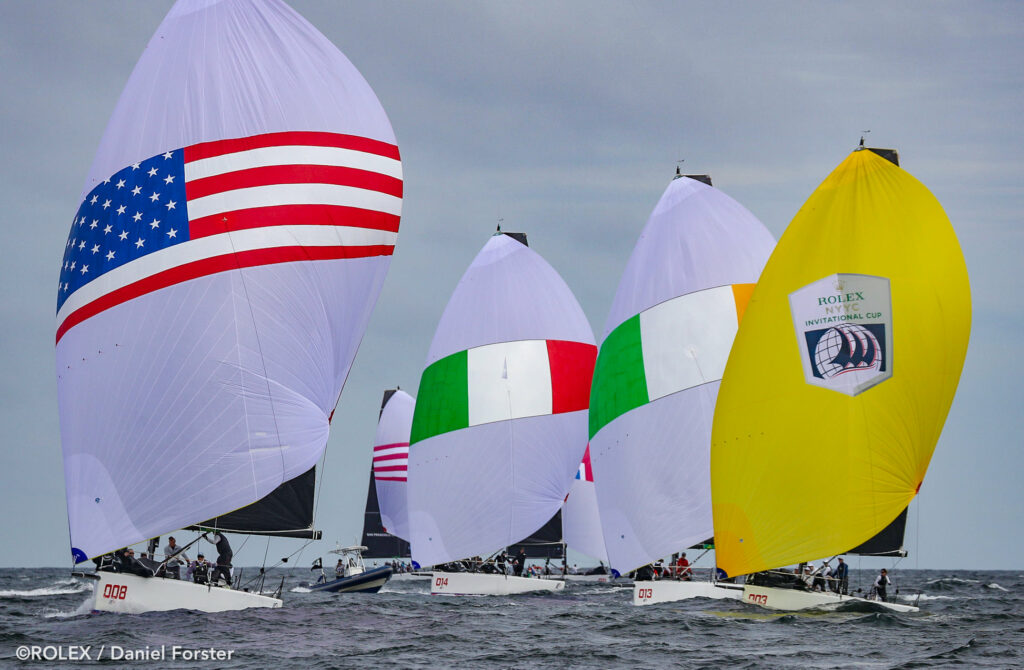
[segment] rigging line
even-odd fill
[[[916,507],[916,513],[915,518],[916,522],[915,531],[915,570],[919,569],[920,547],[919,540],[922,509],[923,505],[919,495]]]
[[[314,482],[314,503],[311,522],[311,529],[315,527],[316,523],[316,517],[319,504],[320,496],[323,490],[323,479],[326,468],[326,458],[328,450],[325,443],[324,450],[320,460],[320,465],[319,482]],[[328,441],[330,432],[328,427]],[[372,461],[371,463],[371,473],[372,471]]]
[[[287,562],[287,559],[291,559],[295,554],[299,553],[314,540],[308,538],[305,543],[297,550],[283,559],[268,568],[269,569],[273,569]],[[269,543],[269,537],[268,540]]]
[[[281,461],[282,479],[284,475],[286,465],[281,444],[282,440],[276,413],[276,405],[273,400],[268,372],[258,329],[256,327],[256,321],[248,291],[245,275],[242,268],[236,264],[236,268],[242,288],[252,325],[260,362],[262,366],[262,376],[265,383],[278,444],[278,451]],[[226,236],[232,250],[232,259],[237,259],[237,251],[235,247],[231,230],[225,230]],[[254,485],[257,478],[251,447],[249,457]],[[236,345],[241,349],[239,335],[238,322],[236,319]],[[249,415],[247,411],[245,415],[247,430],[247,437],[251,435],[249,428]],[[239,360],[239,374],[244,376],[244,371]],[[247,405],[244,392],[242,396],[243,403]],[[226,224],[228,219],[223,216],[222,221]],[[244,377],[241,386],[244,388]]]
[[[515,475],[515,458],[513,440],[514,442],[513,428],[514,420],[509,419],[508,424],[509,442],[508,442],[511,482],[513,499],[509,516],[509,525],[507,537],[511,538],[514,524],[515,502],[515,493],[517,489]],[[512,417],[511,389],[506,382],[506,394],[509,416]],[[506,354],[504,362],[504,378],[508,383],[508,358]]]

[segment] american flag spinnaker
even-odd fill
[[[58,288],[56,355],[60,416],[72,550],[77,561],[240,509],[311,472],[326,446],[329,422],[390,263],[398,232],[403,186],[399,153],[388,118],[367,82],[335,46],[286,4],[272,0],[179,0],[158,28],[129,79],[101,141],[68,237]],[[284,526],[312,523],[308,509],[285,520]],[[303,528],[260,528],[258,532],[296,532]]]

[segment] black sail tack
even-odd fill
[[[907,507],[889,524],[877,534],[848,553],[852,554],[878,556],[905,556],[906,552],[903,545],[907,516]]]
[[[369,549],[362,554],[367,558],[411,558],[411,552],[409,543],[387,532],[382,522],[374,477],[371,463],[367,499],[364,516],[364,523],[361,544]],[[398,389],[387,389],[384,393],[379,413],[380,417],[386,404]]]
[[[320,539],[321,531],[313,529],[313,511],[315,500],[315,466],[306,472],[281,484],[269,494],[256,502],[224,515],[216,517],[190,527],[189,530],[206,530],[215,529],[226,533],[261,534],[295,538]]]
[[[364,524],[361,544],[369,549],[362,554],[366,558],[409,558],[411,555],[409,543],[387,532],[382,523],[374,478],[371,470],[369,481],[367,500],[364,517]]]
[[[522,547],[528,558],[564,558],[564,547],[562,535],[562,528],[561,509],[552,518],[530,536],[520,542],[510,546],[507,550],[510,555],[516,555]]]

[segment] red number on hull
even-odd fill
[[[638,590],[638,598],[642,600],[645,599],[649,599],[653,597],[653,588],[642,588]]]
[[[103,597],[111,599],[116,599],[125,600],[127,589],[126,585],[108,584],[104,586]]]
[[[436,587],[447,586],[448,584],[448,578],[437,577],[435,580],[435,585]]]

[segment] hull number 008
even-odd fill
[[[127,589],[126,585],[108,584],[104,586],[103,597],[112,599],[125,600]]]

